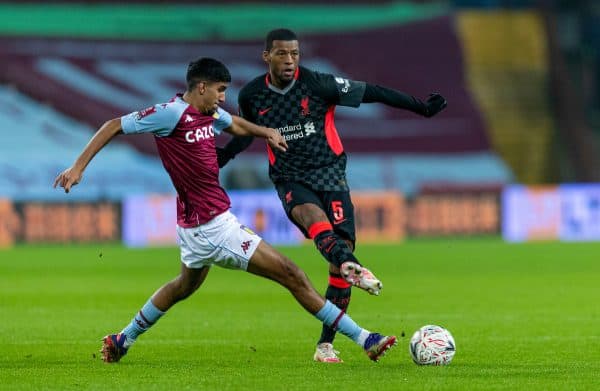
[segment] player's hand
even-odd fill
[[[288,146],[284,138],[276,129],[270,128],[269,129],[269,134],[267,138],[268,143],[271,147],[283,152],[287,151]]]
[[[233,157],[230,153],[228,153],[226,149],[221,147],[216,147],[216,151],[217,157],[218,167],[221,168],[225,166]]]
[[[59,186],[64,188],[65,193],[69,193],[71,187],[77,185],[80,181],[82,177],[82,172],[74,167],[70,167],[59,174],[55,179],[53,187],[55,188]]]
[[[425,104],[426,107],[425,114],[426,117],[431,117],[435,115],[444,109],[447,105],[447,101],[443,96],[438,93],[433,93],[429,95],[429,96]]]

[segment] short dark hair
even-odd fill
[[[289,41],[298,40],[296,34],[292,31],[288,29],[281,28],[279,29],[272,30],[266,35],[265,46],[265,50],[270,51],[273,46],[273,41],[276,40]]]
[[[216,59],[210,58],[201,58],[197,60],[190,62],[188,67],[186,76],[187,88],[191,91],[199,81],[218,82],[231,82],[231,76],[229,71],[225,65]]]

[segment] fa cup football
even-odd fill
[[[454,339],[448,330],[442,327],[435,325],[427,325],[422,327],[414,333],[410,341],[409,347],[411,356],[414,362],[419,365],[446,365],[450,363],[454,356],[456,351],[456,347]]]

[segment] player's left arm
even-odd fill
[[[327,101],[337,105],[353,107],[357,107],[362,103],[382,103],[392,107],[408,110],[426,117],[430,117],[436,114],[445,108],[447,104],[446,99],[441,95],[437,93],[432,93],[425,102],[403,92],[361,81],[357,81],[318,72],[308,73],[309,83],[313,83],[313,89],[317,90],[323,98]]]
[[[367,83],[364,94],[362,98],[362,103],[382,103],[392,107],[408,110],[426,117],[431,117],[443,110],[447,105],[446,99],[439,93],[431,93],[425,102],[424,102],[412,96],[396,90],[380,86]]]

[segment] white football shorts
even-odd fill
[[[262,239],[250,229],[240,223],[230,211],[226,211],[205,224],[192,228],[183,228],[177,225],[177,231],[179,239],[181,252],[181,261],[189,268],[199,268],[216,265],[224,268],[246,270],[250,259]]]

